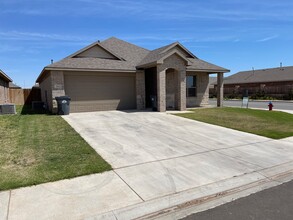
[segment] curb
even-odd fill
[[[215,207],[249,195],[281,184],[293,180],[293,160],[291,162],[245,174],[221,181],[201,186],[151,200],[143,202],[137,204],[87,218],[85,219],[113,219],[126,220],[133,219],[142,220],[151,219],[155,220],[180,219],[192,214],[210,209]]]

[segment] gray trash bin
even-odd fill
[[[70,109],[70,102],[71,98],[67,96],[62,96],[58,97],[55,97],[56,101],[57,101],[58,109],[57,114],[60,115],[69,115]]]
[[[152,109],[153,111],[157,111],[157,97],[155,96],[150,96],[151,100]]]

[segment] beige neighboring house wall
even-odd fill
[[[0,71],[0,104],[10,103],[8,102],[10,102],[9,97],[9,82],[13,82],[12,81],[1,69]]]
[[[46,66],[41,73],[37,80],[42,91],[42,100],[47,104],[49,111],[56,112],[57,108],[55,97],[65,95],[71,97],[70,112],[79,112],[109,110],[144,109],[151,106],[154,108],[151,97],[157,100],[156,105],[158,111],[163,112],[169,109],[174,109],[182,111],[189,107],[195,107],[208,104],[209,86],[209,74],[216,73],[221,74],[230,70],[215,65],[199,59],[178,42],[173,43],[154,50],[148,50],[116,38],[112,37],[104,41],[98,41],[53,64]],[[197,75],[196,97],[186,97],[186,75]],[[223,99],[218,98],[220,105]]]

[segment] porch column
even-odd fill
[[[223,105],[223,73],[217,73],[217,107],[222,107]]]
[[[164,69],[160,69],[160,66],[157,66],[157,108],[159,112],[165,112],[166,110],[166,70]]]
[[[138,110],[142,110],[145,109],[145,71],[143,70],[137,70],[136,73],[136,105]]]
[[[179,70],[178,73],[178,110],[183,111],[187,110],[186,109],[186,71],[185,69],[183,70]]]

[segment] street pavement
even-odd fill
[[[293,101],[272,101],[273,105],[274,105],[273,109],[280,110],[292,110],[293,112]],[[268,109],[268,107],[269,101],[251,101],[250,99],[248,106],[249,108],[253,108]],[[242,101],[240,100],[224,100],[223,105],[229,107],[241,107],[242,105]],[[209,104],[213,106],[216,106],[217,102],[215,99],[209,99]]]
[[[293,181],[290,181],[281,185],[268,189],[234,201],[200,213],[194,214],[182,219],[183,220],[251,220],[293,220]]]

